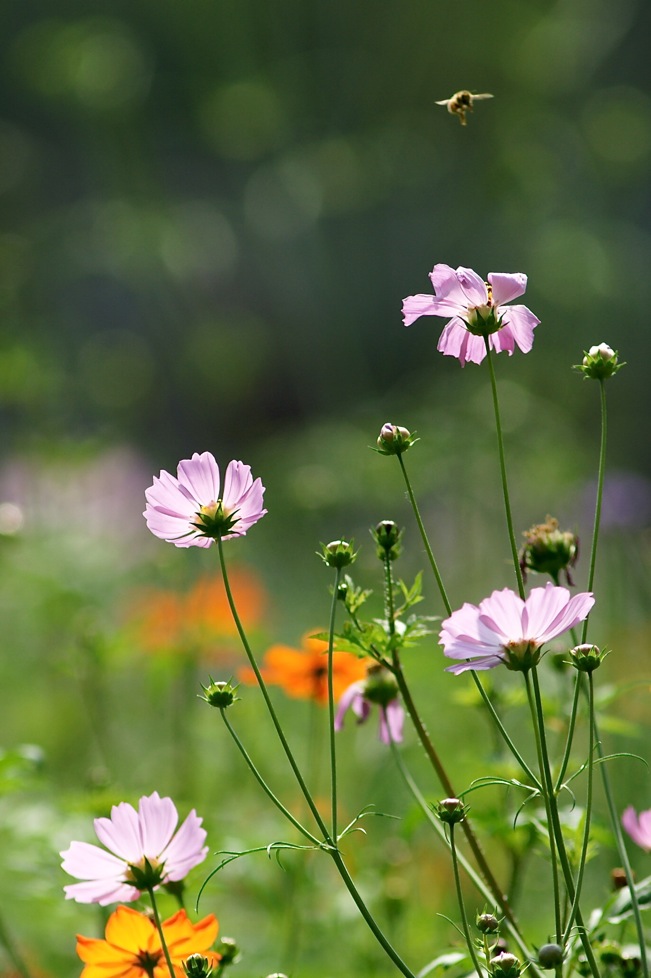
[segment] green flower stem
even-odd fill
[[[160,937],[161,945],[168,969],[171,978],[177,978],[175,970],[170,955],[165,938],[163,929],[158,910],[153,888],[148,886],[147,891],[149,895],[152,907],[155,925],[158,931]]]
[[[542,793],[546,812],[548,831],[554,900],[556,941],[559,945],[562,939],[561,902],[555,838],[552,828],[553,820],[551,806],[551,797],[553,793],[553,788],[549,774],[549,765],[546,750],[546,742],[541,734],[542,718],[537,709],[537,702],[533,692],[529,672],[525,672],[524,676],[528,700],[531,713],[541,780],[544,786]]]
[[[365,904],[347,868],[342,855],[331,838],[328,829],[313,800],[292,753],[272,704],[265,684],[245,633],[235,605],[228,577],[223,550],[223,542],[219,536],[217,539],[220,562],[228,603],[242,644],[250,664],[255,674],[268,710],[282,746],[301,790],[320,830],[323,834],[325,845],[321,844],[332,858],[345,886],[366,923],[380,945],[405,978],[417,978],[409,968],[388,940]]]
[[[649,978],[649,968],[646,947],[645,936],[639,904],[635,887],[635,882],[623,835],[620,821],[605,760],[602,743],[599,733],[596,715],[593,719],[594,734],[596,749],[600,762],[601,777],[617,848],[622,867],[624,871],[631,898],[631,902],[636,931],[640,949],[640,959],[643,978]]]
[[[323,848],[323,842],[310,833],[292,814],[282,803],[267,784],[235,731],[228,718],[225,709],[220,709],[221,716],[230,734],[247,765],[267,796],[295,828],[312,843],[319,848]]]
[[[504,448],[496,380],[491,350],[488,337],[484,337],[487,354],[487,361],[489,370],[496,427],[502,486],[507,526],[512,556],[520,597],[524,600],[525,595],[523,578],[518,556],[518,550],[514,532],[509,491],[507,479]]]
[[[462,927],[470,958],[476,972],[477,976],[482,976],[483,972],[471,937],[462,893],[455,841],[455,823],[449,825],[450,833],[450,848],[452,860],[456,892],[459,905]]]
[[[551,837],[553,832],[558,858],[563,874],[565,886],[569,900],[573,905],[575,896],[575,885],[567,853],[554,790],[547,746],[541,697],[536,667],[531,670],[532,682],[529,681],[529,673],[525,674],[535,736],[542,766],[541,775],[545,790],[545,802],[548,809],[548,829]],[[579,936],[586,956],[587,961],[594,978],[600,978],[599,970],[580,909],[577,902],[575,914]]]
[[[331,832],[335,845],[338,841],[337,785],[336,739],[333,667],[333,651],[336,610],[341,569],[337,566],[335,573],[330,614],[328,641],[328,655],[327,672],[330,754],[331,782]]]
[[[579,866],[576,881],[576,889],[573,902],[565,928],[562,946],[566,944],[569,938],[579,904],[590,837],[590,831],[592,811],[594,770],[594,726],[595,710],[593,673],[588,671],[589,725],[587,780],[583,838]]]
[[[600,379],[601,432],[597,490],[590,558],[587,591],[593,590],[596,563],[597,547],[601,517],[605,471],[607,440],[607,408],[604,379]],[[583,622],[581,644],[585,644],[587,639],[589,616]]]
[[[578,705],[582,682],[581,681],[582,673],[577,671],[575,681],[573,699],[568,727],[564,753],[555,786],[555,792],[557,795],[562,786],[569,762],[578,712]]]
[[[0,946],[3,947],[11,964],[18,974],[23,978],[32,978],[30,971],[17,949],[1,916],[0,917]]]
[[[427,554],[448,616],[452,614],[452,607],[449,601],[433,552],[406,469],[402,455],[397,456],[401,467],[408,495],[420,533],[423,544]],[[476,673],[472,671],[471,675],[478,691],[484,703],[507,746],[526,775],[530,778],[533,785],[540,789],[539,783],[535,775],[515,746],[493,706]]]
[[[254,672],[268,711],[282,747],[302,793],[319,828],[327,845],[335,845],[329,834],[327,827],[319,811],[299,768],[285,735],[270,697],[265,683],[245,633],[234,602],[229,580],[224,556],[223,543],[221,537],[217,537],[219,555],[224,585],[230,609],[241,641],[250,664]]]
[[[439,569],[432,550],[420,513],[412,487],[405,466],[403,459],[402,454],[398,454],[397,456],[405,482],[407,492],[428,558],[437,583],[442,600],[448,616],[452,614],[452,607],[448,598]]]
[[[434,830],[443,844],[449,849],[450,842],[440,821],[434,814],[403,761],[401,753],[396,743],[390,738],[390,747],[399,772],[406,786],[427,820]],[[489,906],[494,904],[495,897],[484,881],[459,850],[456,857],[466,873]],[[528,960],[533,961],[533,952],[527,947],[517,926],[505,917],[506,927],[513,939],[518,945],[522,953]],[[531,973],[541,977],[533,963],[530,967]]]

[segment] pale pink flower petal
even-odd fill
[[[264,488],[259,478],[253,481],[250,467],[239,461],[231,461],[226,469],[223,492],[220,497],[220,472],[213,455],[209,451],[178,462],[177,478],[162,470],[145,493],[147,504],[144,514],[149,529],[156,536],[179,547],[199,546],[205,548],[211,546],[219,534],[225,540],[244,535],[267,511],[263,507]]]
[[[403,321],[407,327],[422,315],[432,315],[450,318],[438,342],[438,350],[448,356],[454,356],[464,365],[469,362],[479,363],[486,357],[486,341],[480,329],[485,328],[490,348],[497,352],[506,352],[511,356],[516,346],[524,353],[530,352],[533,344],[533,330],[539,323],[538,318],[524,305],[510,306],[506,304],[526,291],[527,277],[521,273],[489,273],[488,280],[492,291],[491,295],[486,283],[471,269],[459,266],[456,270],[445,264],[437,264],[429,275],[436,295],[430,296],[422,294],[406,297],[403,302]],[[492,325],[482,327],[476,324],[488,322]]]
[[[397,699],[392,701],[384,708],[380,708],[380,738],[382,742],[388,745],[392,743],[399,743],[403,741],[404,709]]]
[[[646,851],[651,851],[651,810],[642,811],[638,816],[633,806],[628,806],[623,813],[621,819],[624,828],[635,843]]]
[[[155,888],[169,881],[179,881],[206,857],[208,850],[204,845],[206,833],[193,809],[174,837],[174,830],[178,822],[178,813],[171,799],[154,794],[140,798],[138,811],[126,802],[112,808],[110,818],[99,818],[94,821],[97,836],[111,852],[84,842],[72,842],[69,848],[61,853],[63,870],[85,882],[65,886],[66,897],[81,902],[107,904],[116,900],[127,902],[137,899],[141,892],[134,884],[134,872],[151,873],[150,879],[144,885],[142,876],[135,879],[140,886]]]
[[[545,643],[569,630],[587,617],[594,604],[594,595],[586,592],[572,596],[567,589],[549,583],[543,588],[534,588],[525,602],[510,589],[495,591],[477,606],[467,603],[442,622],[439,640],[447,657],[463,661],[447,668],[455,674],[471,669],[476,670],[492,668],[506,661],[513,668],[529,668],[537,659],[537,654]]]

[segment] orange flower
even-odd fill
[[[105,931],[105,940],[77,936],[77,953],[85,965],[80,978],[169,978],[169,973],[156,926],[151,918],[129,907],[118,906],[108,919]],[[193,925],[183,909],[162,923],[166,944],[178,978],[185,978],[181,962],[192,954],[207,952],[217,937],[219,923],[213,914]],[[220,957],[216,952],[211,953],[215,964]]]
[[[303,637],[301,650],[282,645],[274,645],[265,652],[262,674],[267,683],[280,686],[289,696],[301,699],[310,699],[322,704],[326,703],[328,698],[327,675],[327,643],[308,634]],[[339,697],[348,686],[366,676],[366,668],[363,661],[349,652],[335,651],[333,655],[333,683],[335,700]],[[256,684],[255,675],[250,668],[239,670],[238,677],[243,683]]]
[[[153,589],[140,592],[129,613],[130,622],[135,631],[135,641],[144,650],[154,652],[186,652],[209,651],[211,643],[220,638],[233,636],[237,634],[225,593],[221,576],[200,578],[186,595],[169,590]],[[239,569],[231,573],[231,585],[238,611],[246,628],[252,628],[259,624],[265,609],[266,597],[263,587],[255,575],[249,570]]]

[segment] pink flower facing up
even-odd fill
[[[179,462],[176,478],[164,470],[146,492],[147,507],[144,513],[148,527],[154,535],[179,547],[199,546],[208,548],[219,535],[224,540],[242,536],[267,512],[263,507],[264,488],[260,479],[253,480],[250,467],[239,461],[231,461],[227,467],[222,490],[219,468],[213,455],[208,451]]]
[[[343,727],[346,712],[351,709],[358,719],[358,723],[364,723],[369,716],[373,703],[379,707],[380,715],[380,725],[379,736],[381,741],[388,745],[392,742],[399,743],[403,738],[404,710],[398,698],[398,689],[395,680],[385,668],[378,664],[372,664],[368,669],[367,678],[352,683],[341,696],[334,724],[335,730],[340,731]]]
[[[651,852],[651,810],[641,811],[638,816],[633,806],[628,806],[623,813],[621,820],[624,828],[634,842],[647,852]]]
[[[443,622],[439,638],[447,657],[462,660],[446,670],[457,674],[469,670],[486,670],[502,664],[513,670],[526,671],[539,661],[541,646],[567,631],[586,618],[594,604],[593,594],[586,592],[572,596],[566,588],[547,583],[544,588],[533,588],[525,602],[510,589],[495,591],[477,606],[467,603]]]
[[[69,874],[84,881],[64,887],[66,898],[82,903],[106,904],[134,901],[144,892],[163,884],[182,880],[192,868],[204,860],[209,849],[203,846],[207,834],[201,827],[202,821],[193,809],[174,835],[179,818],[176,808],[169,796],[162,798],[156,792],[140,799],[137,812],[128,802],[112,807],[110,818],[94,819],[95,833],[107,850],[88,843],[73,841],[68,849],[60,853],[63,858],[62,868]]]
[[[489,273],[486,283],[472,269],[460,267],[455,270],[444,264],[437,264],[429,275],[436,295],[421,294],[408,297],[403,301],[404,326],[409,326],[422,315],[431,315],[449,318],[438,343],[438,350],[445,355],[457,357],[463,366],[468,362],[479,363],[486,357],[485,336],[494,352],[506,351],[511,356],[516,344],[523,353],[529,352],[533,344],[533,331],[540,321],[525,305],[505,305],[526,292],[527,276],[521,273]]]

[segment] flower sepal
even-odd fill
[[[416,435],[404,427],[389,423],[385,423],[382,427],[376,443],[377,447],[374,449],[380,454],[387,455],[399,455],[408,450],[415,442],[419,440]]]

